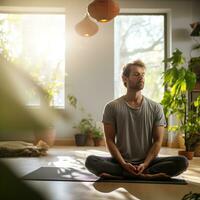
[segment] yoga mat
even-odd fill
[[[111,182],[130,183],[142,183],[161,184],[175,184],[184,185],[188,183],[186,181],[182,179],[172,178],[168,180],[143,180],[123,179],[118,180],[114,179],[102,179],[88,172],[84,169],[83,170],[79,170],[72,168],[49,167],[48,167],[41,167],[36,170],[22,177],[22,179],[26,180],[45,181],[72,181],[91,182]]]

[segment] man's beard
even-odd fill
[[[137,82],[134,86],[130,86],[131,89],[138,90],[138,91],[143,89],[144,87],[144,82]]]
[[[138,87],[138,89],[142,90],[144,87],[144,82],[138,82],[140,83],[136,84]]]

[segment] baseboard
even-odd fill
[[[54,143],[54,146],[76,146],[76,144],[74,138],[68,138],[66,139],[56,139]],[[105,140],[102,141],[100,146],[106,146]],[[88,146],[95,146],[93,145],[85,145]]]
[[[56,139],[54,143],[54,146],[76,146],[75,141],[73,138],[69,138],[67,139]]]
[[[63,139],[65,138],[62,139],[56,138],[54,142],[53,141],[53,146],[76,146],[76,144],[74,139],[73,137],[71,138],[67,138]],[[33,139],[24,139],[26,140],[19,140],[21,141],[32,143],[36,145],[38,143]],[[20,141],[16,139],[8,140],[7,140],[3,139],[5,140],[0,140],[1,141]],[[101,146],[106,146],[105,144],[105,140],[103,140],[101,144]],[[45,141],[44,139],[43,141]],[[86,146],[88,146],[87,144]],[[91,146],[90,144],[89,146]],[[92,146],[94,146],[93,144]]]

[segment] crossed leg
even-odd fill
[[[158,157],[152,161],[148,167],[142,175],[136,176],[125,171],[122,167],[116,160],[111,157],[101,157],[92,155],[88,157],[87,158],[85,164],[85,165],[90,172],[98,176],[102,177],[106,177],[115,179],[132,178],[153,179],[168,178],[174,176],[176,176],[180,174],[187,169],[188,165],[188,162],[186,158],[182,156],[160,157]]]

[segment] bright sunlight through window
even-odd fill
[[[64,107],[64,91],[65,57],[65,14],[4,14],[0,14],[0,52],[9,60],[10,60],[26,70],[47,92],[50,105],[58,107]],[[39,96],[33,88],[26,91],[27,106],[40,106],[40,100]]]

